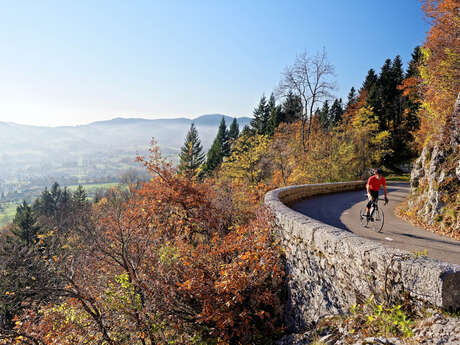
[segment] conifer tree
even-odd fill
[[[221,143],[222,157],[228,157],[230,154],[230,149],[229,134],[224,117],[223,116],[219,126],[218,131],[216,138]]]
[[[230,146],[229,137],[224,117],[223,117],[220,123],[217,134],[210,149],[207,154],[207,158],[204,170],[207,174],[211,174],[223,161],[224,157],[228,157],[230,154]]]
[[[273,93],[273,91],[270,96],[269,100],[267,104],[268,110],[270,112],[274,110],[276,106],[276,102],[275,97]]]
[[[228,136],[231,142],[237,139],[239,135],[239,126],[238,122],[236,118],[234,118],[229,128],[228,135]]]
[[[336,126],[341,123],[342,119],[342,116],[344,112],[342,103],[342,99],[335,99],[331,108],[329,112],[329,126],[333,127]]]
[[[285,122],[285,114],[282,110],[282,106],[280,105],[276,105],[272,110],[270,116],[269,126],[268,133],[271,137],[274,134],[275,130],[279,125],[280,123]]]
[[[38,233],[40,229],[36,223],[37,219],[32,209],[26,201],[22,201],[24,202],[18,206],[16,210],[16,214],[13,223],[16,226],[11,230],[14,235],[28,246],[34,243],[37,238]]]
[[[361,90],[365,90],[369,92],[373,86],[377,83],[378,77],[373,69],[370,69],[365,79],[361,88]]]
[[[347,109],[351,106],[356,103],[356,97],[357,99],[356,91],[354,87],[351,87],[350,92],[349,91],[346,107]]]
[[[392,77],[392,82],[397,85],[396,86],[401,84],[404,75],[403,70],[403,66],[401,58],[398,54],[393,61],[391,69]]]
[[[267,134],[268,132],[270,119],[271,107],[275,107],[273,93],[268,104],[266,98],[263,94],[260,100],[258,106],[255,108],[253,113],[254,117],[251,121],[251,127],[259,134]]]
[[[411,61],[409,62],[405,77],[407,78],[417,76],[419,75],[419,71],[418,69],[422,58],[422,54],[421,50],[419,46],[418,46],[414,48],[414,50],[411,55]]]
[[[88,203],[87,194],[85,190],[82,185],[78,185],[77,189],[74,192],[72,196],[72,199],[76,207],[82,209],[80,208],[84,208],[87,204]]]
[[[179,167],[178,166],[179,172],[189,177],[192,177],[196,175],[198,170],[203,163],[205,158],[200,140],[195,125],[192,123],[189,130],[187,134],[179,156],[180,160]]]
[[[329,104],[328,100],[325,100],[321,109],[319,112],[319,120],[321,125],[323,129],[327,129],[329,126],[329,113],[330,109],[329,108]]]
[[[282,105],[282,111],[284,114],[284,118],[285,122],[291,123],[296,121],[300,119],[302,115],[302,105],[301,100],[299,96],[295,95],[291,92],[289,92],[285,99],[284,103]]]
[[[245,125],[242,130],[241,132],[241,136],[250,136],[254,134],[253,130],[249,127],[251,126]]]

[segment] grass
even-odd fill
[[[92,184],[82,184],[82,186],[88,194],[91,194],[96,192],[96,190],[101,189],[107,189],[109,188],[118,186],[118,183],[112,182],[114,183],[104,183],[96,184],[98,183]],[[78,187],[78,185],[71,185],[66,187],[71,191],[75,191]]]
[[[18,205],[18,203],[10,202],[6,203],[1,203],[2,208],[0,211],[0,227],[2,227],[12,221],[16,213],[16,209]]]
[[[386,176],[385,177],[386,180],[391,181],[397,181],[406,182],[410,182],[410,173],[402,174],[395,174],[393,173]]]

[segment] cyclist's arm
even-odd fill
[[[367,194],[370,199],[372,199],[372,197],[370,191],[370,186],[367,182],[366,186]]]
[[[383,185],[384,193],[384,197],[387,198],[387,190],[386,185]]]

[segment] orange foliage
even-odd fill
[[[162,158],[157,148],[153,146],[149,159],[139,158],[153,176],[152,180],[144,184],[126,201],[115,194],[113,198],[102,199],[94,208],[94,228],[89,231],[97,235],[88,237],[88,233],[76,232],[71,235],[78,237],[78,245],[83,250],[74,252],[74,257],[61,258],[61,265],[68,265],[70,260],[80,263],[69,281],[68,292],[61,304],[42,307],[40,319],[33,310],[18,319],[17,334],[29,334],[47,344],[76,344],[81,342],[114,344],[160,344],[174,340],[174,344],[190,344],[198,340],[216,339],[222,344],[256,343],[280,330],[282,323],[282,302],[280,298],[283,289],[284,269],[280,257],[281,253],[274,236],[272,215],[258,203],[268,188],[263,184],[249,188],[230,182],[197,181],[177,174],[172,165]]]
[[[421,124],[417,140],[422,145],[433,135],[438,134],[440,129],[445,127],[460,89],[460,41],[457,36],[460,31],[460,4],[458,0],[423,0],[423,8],[428,18],[433,22],[423,48],[424,56],[424,63],[421,68],[421,73],[424,83],[424,89],[423,106],[425,111],[421,113]]]

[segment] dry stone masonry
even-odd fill
[[[296,201],[317,195],[362,189],[365,184],[364,180],[355,182],[331,183],[295,186],[276,189],[266,194],[265,203],[274,211],[281,229],[280,237],[286,257],[286,269],[288,276],[288,299],[286,307],[286,324],[291,332],[299,333],[325,315],[346,313],[353,304],[363,302],[371,296],[380,301],[395,303],[407,297],[417,304],[429,304],[445,308],[460,308],[460,266],[446,263],[424,257],[417,257],[410,253],[396,249],[387,248],[371,240],[362,238],[350,232],[323,223],[290,209],[289,205]]]

